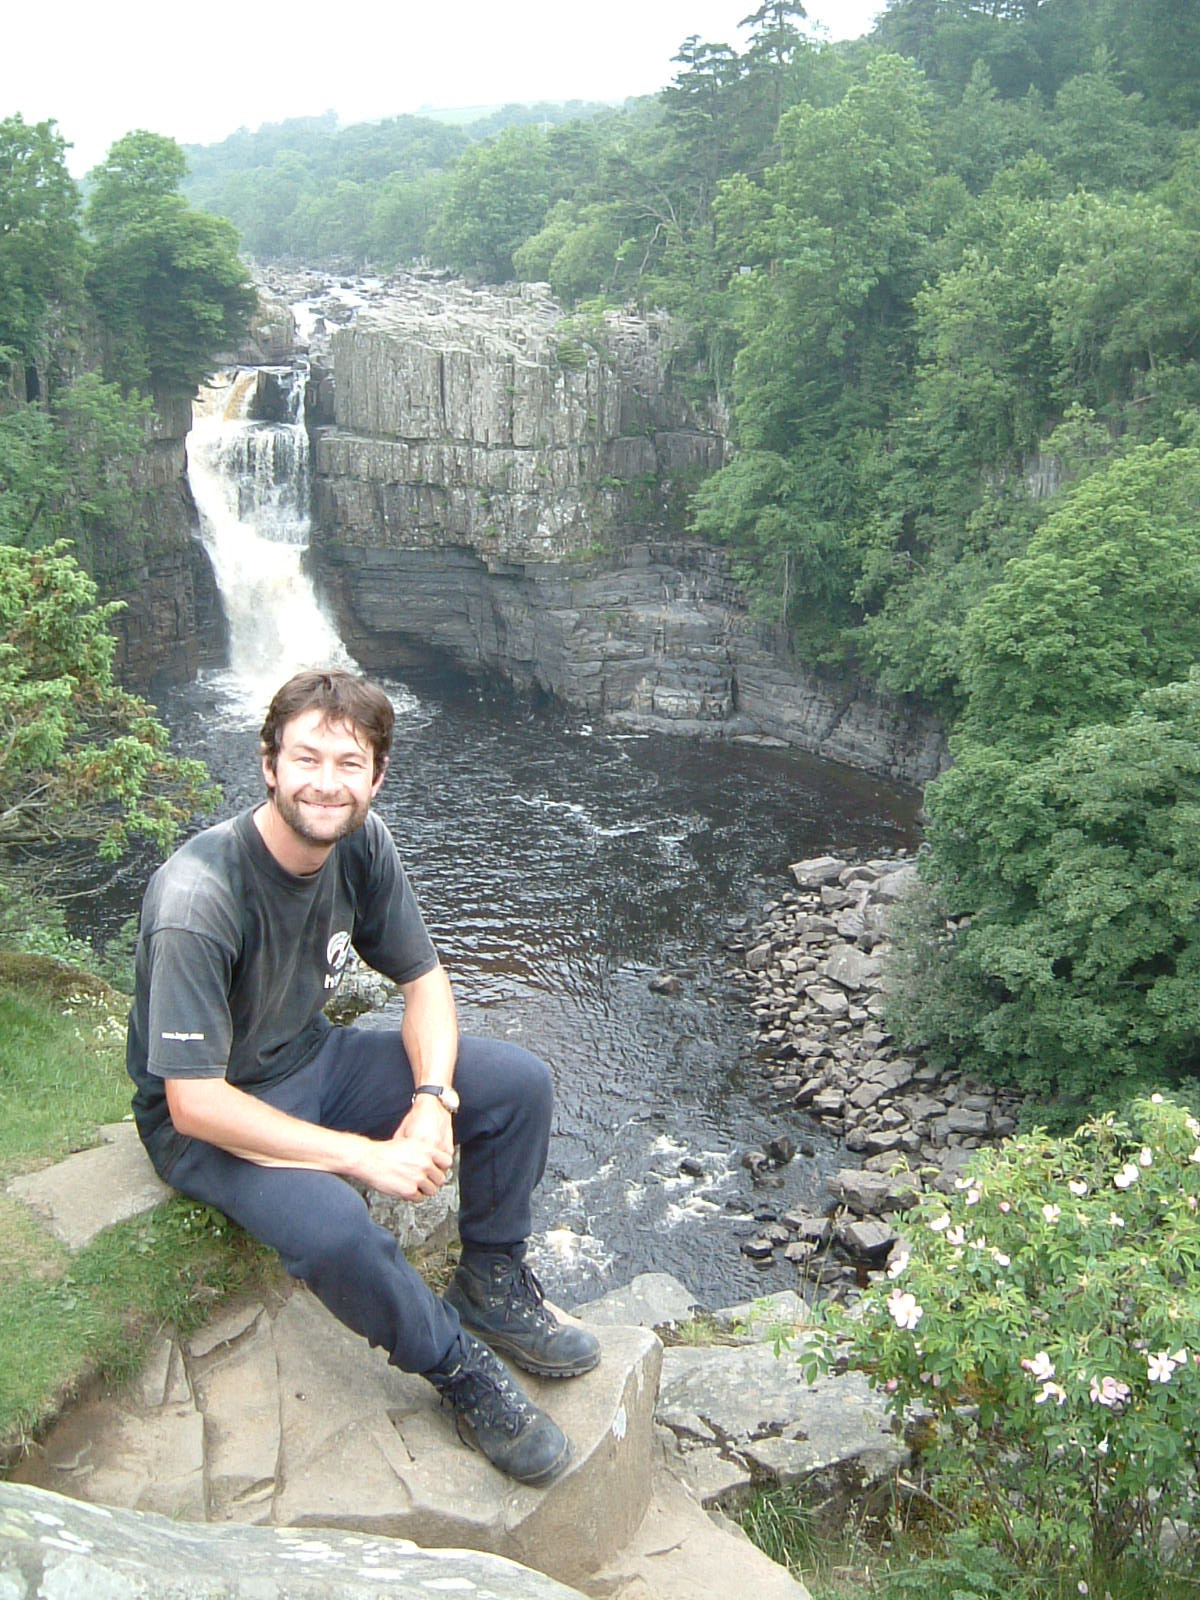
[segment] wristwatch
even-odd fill
[[[459,1097],[455,1089],[449,1085],[429,1084],[423,1084],[416,1087],[412,1098],[414,1105],[419,1095],[427,1094],[438,1098],[445,1109],[452,1115],[458,1111],[460,1103]]]

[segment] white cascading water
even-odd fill
[[[304,371],[293,372],[288,423],[253,422],[247,415],[258,381],[257,368],[218,374],[198,395],[188,444],[188,475],[230,630],[230,692],[251,713],[260,714],[273,692],[291,674],[306,667],[354,665],[318,601],[301,563],[310,535],[308,437],[303,421]]]

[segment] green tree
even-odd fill
[[[452,172],[447,199],[431,237],[431,248],[450,266],[475,273],[494,283],[513,278],[513,252],[541,227],[556,194],[546,137],[536,130],[522,127],[507,130],[491,143],[476,146],[464,153]]]
[[[909,990],[897,1004],[905,1033],[989,1076],[1077,1102],[1200,1067],[1200,939],[1196,914],[1200,900],[1200,680],[1193,668],[1200,655],[1200,450],[1157,445],[1135,448],[1071,489],[968,619],[963,638],[965,709],[952,742],[954,766],[927,790],[930,851],[927,868],[941,915],[968,919],[951,940],[931,936],[945,978],[927,973],[930,1005]]]
[[[112,678],[113,637],[107,626],[118,605],[98,605],[96,587],[61,543],[34,552],[0,544],[0,846],[7,851],[29,846],[91,843],[106,858],[116,858],[129,838],[140,835],[167,849],[182,823],[213,798],[202,765],[170,756],[167,734],[148,704],[116,687]]]
[[[109,338],[109,369],[126,386],[189,394],[210,370],[213,353],[237,343],[255,306],[254,290],[237,255],[235,230],[228,221],[193,211],[176,191],[185,169],[183,154],[173,140],[139,130],[116,142],[97,173],[84,217],[94,241],[86,286]]]
[[[133,530],[135,506],[132,474],[144,455],[149,403],[122,395],[117,386],[106,384],[95,373],[85,373],[54,397],[48,408],[26,403],[0,415],[0,543],[36,549],[68,537],[92,561],[97,541],[116,529],[128,538]]]
[[[65,144],[51,120],[29,125],[18,115],[0,120],[0,375],[11,365],[42,364],[48,355],[48,320],[54,305],[74,306],[81,292],[84,247],[78,220],[79,194],[65,167]]]
[[[824,649],[853,618],[851,596],[856,573],[849,533],[862,515],[862,466],[897,397],[905,391],[914,353],[913,299],[921,284],[936,198],[923,81],[910,64],[884,54],[871,62],[865,82],[853,86],[835,107],[792,107],[779,122],[780,161],[766,173],[761,190],[739,178],[723,186],[716,208],[719,250],[724,260],[739,263],[734,282],[736,314],[744,341],[734,367],[739,458],[702,488],[696,498],[698,530],[748,550],[770,595],[770,610],[803,612],[807,637]]]

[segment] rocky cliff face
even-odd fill
[[[612,314],[586,327],[569,318],[538,285],[506,293],[412,279],[333,336],[331,373],[315,369],[311,394],[315,473],[313,564],[351,650],[366,668],[385,669],[439,651],[459,666],[495,671],[593,714],[637,726],[693,733],[767,736],[917,783],[936,773],[943,752],[940,731],[930,719],[847,684],[827,681],[795,666],[752,621],[720,555],[684,535],[687,492],[727,458],[723,419],[691,407],[673,376],[667,320]]]
[[[93,553],[94,575],[104,597],[127,602],[113,624],[118,643],[115,669],[125,686],[143,692],[165,683],[183,682],[193,677],[202,658],[198,620],[219,613],[210,567],[192,532],[198,519],[186,480],[185,439],[191,425],[191,402],[186,398],[156,396],[145,455],[136,470],[134,484],[137,495],[134,529],[125,537],[108,540]]]

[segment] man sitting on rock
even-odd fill
[[[564,1469],[571,1447],[557,1425],[527,1398],[495,1353],[538,1375],[569,1378],[594,1368],[601,1352],[593,1334],[553,1318],[525,1259],[532,1190],[544,1171],[551,1115],[551,1079],[545,1064],[514,1044],[458,1035],[453,998],[388,829],[369,809],[387,771],[393,707],[380,687],[345,672],[312,670],[289,679],[272,700],[260,739],[266,802],[193,837],[153,875],[143,905],[127,1053],[138,1129],[157,1171],[173,1188],[217,1208],[270,1247],[340,1320],[386,1351],[392,1364],[427,1377],[489,1460],[522,1483],[546,1484]],[[445,1182],[458,1144],[462,1259],[445,1297],[437,1298],[409,1265],[392,1233],[374,1223],[359,1192],[344,1177],[413,1202],[434,1194]],[[333,1027],[323,1014],[351,949],[401,987],[406,1009],[398,1032]]]

